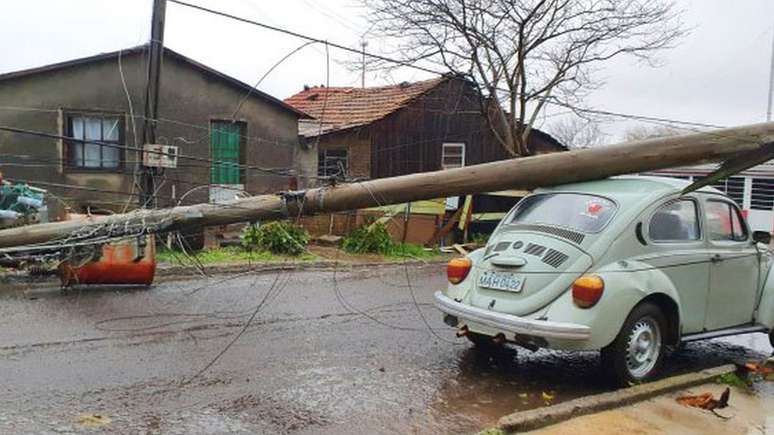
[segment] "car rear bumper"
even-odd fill
[[[446,296],[439,291],[434,294],[436,306],[443,312],[461,319],[477,323],[504,332],[536,337],[567,340],[587,340],[591,338],[591,331],[588,326],[575,324],[527,319],[512,315],[487,310],[462,304]]]

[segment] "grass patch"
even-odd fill
[[[384,254],[385,258],[392,260],[417,259],[423,259],[425,260],[438,258],[444,256],[438,249],[426,250],[423,246],[414,244],[404,243],[399,244],[395,244]]]
[[[720,375],[717,379],[717,382],[723,384],[731,386],[736,387],[743,390],[750,390],[752,386],[752,383],[750,379],[746,379],[741,377],[735,373],[728,373]]]
[[[185,265],[192,265],[198,262],[205,265],[210,264],[259,262],[311,261],[317,259],[317,257],[307,253],[297,256],[289,256],[273,254],[267,251],[262,251],[246,250],[242,248],[234,247],[225,247],[217,249],[198,251],[192,255],[193,259],[188,257],[180,251],[173,251],[165,248],[159,249],[156,255],[157,260],[160,262]]]
[[[224,247],[219,249],[203,250],[192,254],[193,259],[188,257],[180,251],[163,248],[158,249],[156,256],[158,262],[187,266],[191,266],[200,263],[205,265],[237,263],[286,262],[311,261],[320,260],[320,257],[308,252],[295,256],[273,254],[268,251],[250,250],[239,247]],[[412,244],[394,244],[387,253],[382,254],[385,261],[390,262],[399,262],[409,260],[432,260],[444,258],[444,254],[437,249],[427,250],[420,245]]]

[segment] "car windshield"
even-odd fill
[[[612,201],[602,197],[584,194],[566,193],[555,193],[553,194],[538,194],[526,197],[517,205],[508,223],[513,224],[540,224],[560,226],[588,233],[599,232],[612,218],[617,208],[616,204]]]

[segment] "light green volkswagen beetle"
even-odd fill
[[[652,380],[662,365],[666,347],[703,339],[753,332],[769,333],[774,345],[774,274],[770,274],[769,233],[751,233],[737,204],[717,190],[707,187],[686,195],[681,193],[689,182],[669,178],[627,176],[538,190],[518,203],[500,223],[485,247],[448,263],[449,287],[435,294],[436,306],[445,313],[445,321],[478,346],[484,347],[509,342],[529,349],[600,350],[605,369],[621,384]]]

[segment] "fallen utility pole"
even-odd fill
[[[32,225],[0,231],[0,248],[56,242],[134,235],[140,230],[144,232],[171,231],[193,226],[220,225],[241,222],[272,220],[321,213],[326,213],[459,195],[513,189],[530,189],[541,186],[550,186],[672,167],[740,159],[747,155],[760,159],[760,151],[768,149],[765,145],[774,142],[774,123],[765,123],[701,133],[643,140],[614,145],[500,161],[441,171],[429,172],[273,195],[264,195],[217,204],[202,204],[155,210],[138,210],[131,213],[94,218],[89,221],[63,222]]]

